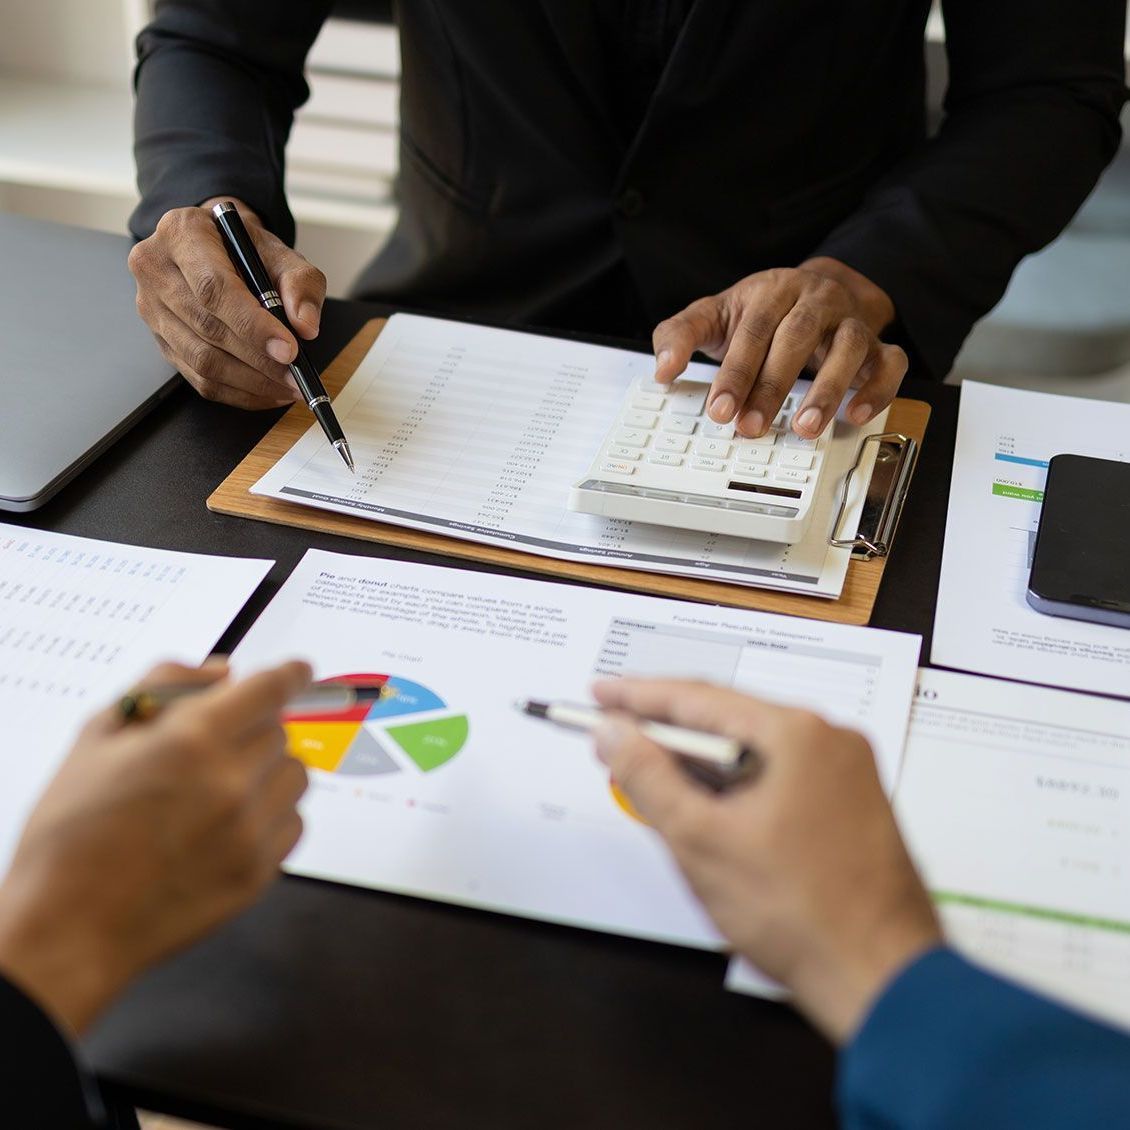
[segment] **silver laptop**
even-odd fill
[[[174,371],[161,357],[150,334],[135,311],[135,286],[126,264],[131,242],[129,238],[0,213],[0,510],[25,511],[38,508],[179,383]]]

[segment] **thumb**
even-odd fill
[[[277,241],[270,260],[265,260],[268,269],[275,280],[288,320],[298,336],[307,340],[315,338],[319,332],[321,315],[327,289],[326,276],[298,252]]]
[[[712,354],[725,350],[726,336],[725,309],[717,296],[711,296],[696,301],[674,316],[659,323],[653,332],[653,347],[656,357],[655,381],[668,384],[682,374],[696,349]]]
[[[667,839],[677,829],[708,816],[710,799],[683,774],[670,754],[648,738],[625,717],[612,715],[603,720],[594,732],[598,757],[608,766],[615,782],[642,818]]]

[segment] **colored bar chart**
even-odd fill
[[[467,715],[450,710],[445,700],[429,688],[403,677],[372,673],[352,673],[334,677],[330,682],[380,688],[378,696],[340,712],[289,716],[285,721],[290,752],[310,768],[343,776],[368,777],[412,771],[430,773],[451,761],[463,748],[470,732]],[[422,716],[411,721],[403,720],[415,715]]]

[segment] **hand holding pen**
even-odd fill
[[[264,308],[293,334],[282,300],[233,202],[225,201],[216,204],[211,211],[233,262],[248,288]],[[356,470],[350,448],[316,368],[299,343],[295,358],[290,364],[290,371],[307,405],[317,420],[328,440],[341,457],[351,472]]]
[[[317,338],[327,282],[321,271],[262,224],[255,212],[242,202],[234,201],[258,253],[282,299],[293,333],[289,331],[253,297],[231,260],[210,208],[225,197],[216,197],[201,205],[170,210],[161,219],[152,235],[133,246],[128,262],[137,284],[137,307],[163,354],[203,398],[239,408],[261,410],[291,405],[302,396],[289,370],[299,344]]]

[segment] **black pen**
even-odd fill
[[[287,318],[282,301],[246,229],[234,203],[229,201],[216,204],[211,211],[232,260],[248,287],[267,311],[274,316],[299,340]],[[327,393],[316,368],[310,360],[299,342],[297,356],[289,367],[303,397],[332,445],[336,449],[351,472],[355,472],[355,466],[347,439],[333,410]]]

